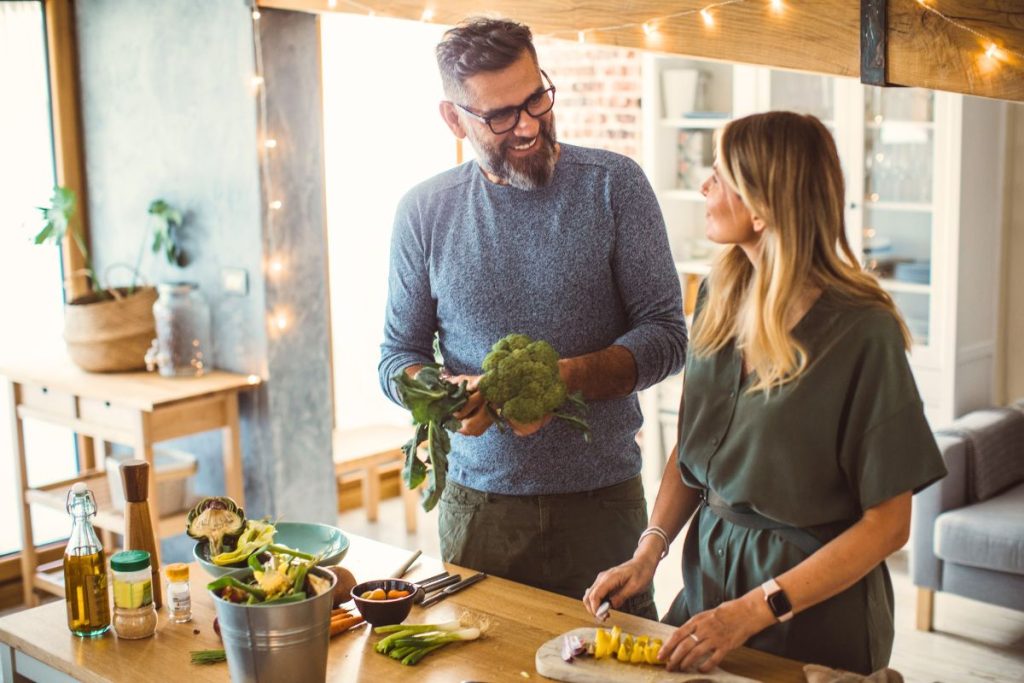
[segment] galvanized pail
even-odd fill
[[[314,683],[326,681],[326,673],[333,588],[336,582],[335,574],[316,567],[311,570],[318,576],[330,581],[331,589],[303,602],[265,605],[246,605],[230,603],[213,596],[232,683],[278,683],[289,681]],[[247,579],[251,572],[235,574],[241,580]]]

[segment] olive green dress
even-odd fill
[[[746,393],[753,377],[743,378],[742,359],[731,343],[713,356],[701,358],[691,352],[686,365],[683,409],[679,425],[679,464],[684,482],[690,487],[711,489],[735,510],[752,510],[767,518],[806,530],[824,544],[860,519],[864,511],[906,491],[917,491],[945,475],[945,469],[925,416],[895,319],[887,311],[844,302],[826,291],[792,331],[808,350],[809,366],[800,378],[770,392]],[[846,591],[750,638],[748,646],[800,660],[867,674],[888,664],[893,638],[893,591],[884,562]],[[702,504],[690,526],[683,553],[683,588],[664,621],[680,626],[692,615],[741,596],[803,561],[809,554],[774,530],[754,529],[730,523]]]

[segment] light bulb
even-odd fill
[[[782,0],[771,0],[771,4],[772,8],[776,13],[780,12],[784,9],[784,5]]]
[[[586,39],[585,38],[585,32],[583,31],[578,31],[577,37],[579,43],[585,43]]]
[[[999,55],[999,49],[994,43],[990,43],[988,47],[985,52],[985,56],[991,59],[998,59]]]
[[[259,10],[255,8],[252,12],[252,18],[255,20],[259,20],[261,16],[261,14]]]
[[[284,265],[280,259],[275,258],[271,262],[269,267],[271,272],[275,274],[279,274],[283,271]]]
[[[269,208],[274,210],[278,210],[282,208],[282,200],[274,200],[269,203]]]
[[[282,313],[280,313],[275,316],[274,322],[276,326],[279,330],[283,330],[287,328],[288,324],[288,319],[286,315]]]
[[[657,32],[656,25],[651,22],[644,22],[642,26],[645,35],[650,36]]]
[[[427,8],[422,12],[421,20],[425,22],[429,22],[433,20],[434,16],[434,9]]]
[[[254,75],[251,80],[253,86],[258,88],[263,85],[264,81],[263,77],[259,75]]]
[[[249,374],[247,377],[247,383],[250,385],[257,385],[261,383],[261,380],[259,376],[255,374]]]
[[[711,13],[708,8],[700,9],[700,14],[704,21],[705,25],[709,27],[714,26],[714,19]]]
[[[336,8],[337,4],[337,0],[328,0],[328,7],[332,9]]]
[[[277,144],[277,143],[276,139],[267,139],[264,144],[266,148],[271,149],[276,148]]]

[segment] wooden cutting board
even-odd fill
[[[564,661],[561,655],[564,636],[574,635],[585,641],[594,642],[596,628],[578,628],[563,634],[543,644],[536,653],[535,664],[538,673],[548,678],[569,683],[606,683],[610,681],[625,683],[756,683],[751,679],[730,674],[718,668],[707,674],[679,672],[669,672],[659,666],[636,664],[625,664],[609,658],[597,660],[590,656],[578,657],[571,663]]]

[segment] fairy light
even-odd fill
[[[700,10],[700,14],[703,19],[705,26],[710,27],[714,27],[714,20],[713,16],[708,8],[704,8]]]
[[[264,144],[266,148],[271,149],[273,149],[277,147],[277,143],[276,139],[270,138],[272,139],[267,139]]]
[[[781,13],[784,9],[783,0],[771,0],[771,6],[773,11],[777,13]]]
[[[246,380],[248,385],[254,386],[261,383],[261,379],[259,375],[253,374],[249,374]]]
[[[644,22],[642,26],[643,31],[646,36],[651,36],[657,32],[657,26],[652,22]]]
[[[421,16],[421,21],[426,22],[431,22],[435,15],[434,10],[430,8],[425,8]]]
[[[264,83],[264,78],[258,74],[251,77],[251,81],[252,85],[256,87],[261,87]]]
[[[336,8],[337,6],[337,0],[328,0],[328,7],[332,9]]]
[[[280,210],[283,204],[281,200],[274,200],[268,203],[269,208],[273,210]]]
[[[287,313],[280,311],[275,313],[273,317],[273,325],[280,331],[284,331],[289,325],[289,319]]]
[[[585,33],[585,32],[581,30],[582,31],[578,31],[577,36],[578,42],[582,44],[586,42]]]
[[[252,16],[253,20],[257,20],[257,21],[261,18],[261,14],[259,10],[255,8],[252,12]]]
[[[284,269],[284,265],[283,261],[279,258],[275,257],[271,261],[269,265],[269,270],[273,275],[278,276],[282,273]]]
[[[985,51],[985,56],[992,60],[996,60],[999,58],[1000,54],[998,47],[994,43],[990,43],[988,47]]]

